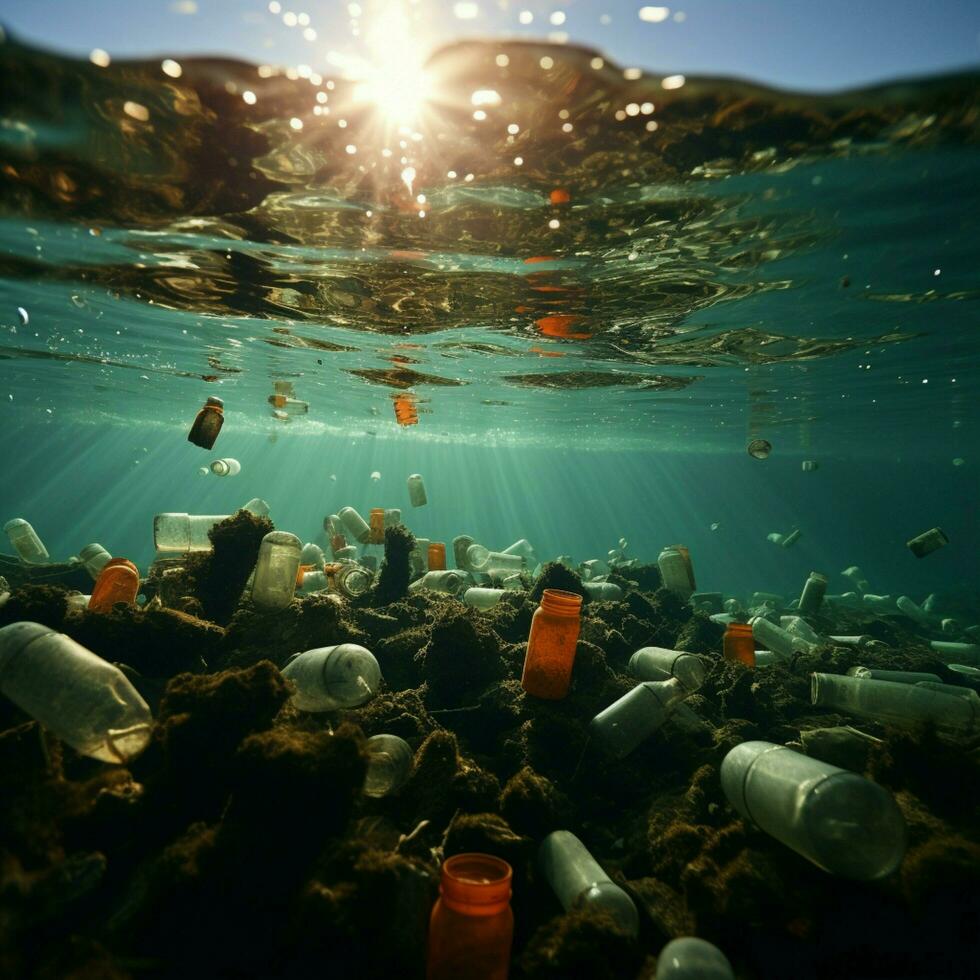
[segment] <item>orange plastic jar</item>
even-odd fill
[[[446,570],[446,547],[444,543],[438,542],[430,542],[427,553],[428,571]]]
[[[369,517],[370,533],[368,541],[372,544],[384,544],[384,508],[371,508]]]
[[[543,699],[560,700],[568,694],[580,628],[580,611],[583,597],[578,594],[546,588],[543,593],[541,602],[532,619],[522,677],[522,687],[529,694]]]
[[[755,643],[751,626],[743,623],[730,623],[727,628],[723,638],[723,655],[726,660],[739,662],[750,668],[755,668]]]
[[[215,397],[208,397],[205,404],[197,415],[188,435],[188,441],[202,448],[211,449],[215,442],[223,424],[223,401]]]
[[[104,565],[94,586],[88,606],[89,610],[104,613],[110,613],[116,603],[133,604],[139,591],[140,583],[139,573],[135,565],[125,558],[112,558]]]
[[[449,857],[442,866],[439,898],[433,908],[430,920],[428,951],[427,980],[504,980],[508,977],[513,928],[513,915],[510,905],[512,870],[507,862],[487,854],[467,853]]]

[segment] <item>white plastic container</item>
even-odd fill
[[[901,595],[896,601],[896,607],[907,616],[923,626],[931,626],[932,620],[909,596]]]
[[[205,552],[213,549],[208,534],[216,524],[228,519],[228,515],[192,515],[185,513],[163,513],[154,516],[153,529],[154,545],[158,553],[179,552],[177,553]]]
[[[537,563],[537,559],[533,548],[527,539],[522,538],[506,548],[502,549],[501,553],[509,555],[518,555],[523,559],[528,568],[533,568]]]
[[[630,659],[628,668],[631,675],[642,681],[653,681],[677,678],[687,693],[692,693],[698,690],[703,683],[705,675],[704,665],[698,656],[687,652],[657,647],[643,647],[635,652]]]
[[[593,601],[618,601],[622,599],[623,595],[622,589],[618,585],[608,582],[598,582],[591,581],[583,583],[583,589]]]
[[[832,635],[828,637],[828,640],[837,645],[859,648],[865,647],[873,641],[870,635]]]
[[[468,606],[482,610],[487,610],[494,607],[506,593],[504,589],[477,587],[473,587],[466,590],[463,596],[463,602]]]
[[[642,682],[594,717],[589,726],[589,734],[607,755],[615,759],[623,759],[663,725],[669,716],[674,702],[683,699],[687,692],[675,677],[671,680]]]
[[[384,528],[398,526],[401,524],[401,510],[397,508],[388,508],[384,510]]]
[[[290,604],[294,595],[302,547],[299,538],[289,532],[273,531],[264,536],[261,543],[254,573],[251,598],[256,604],[268,608],[284,608]]]
[[[802,472],[813,472],[819,469],[819,463],[815,460],[803,460],[801,466]]]
[[[346,537],[364,544],[368,543],[370,538],[370,527],[357,510],[352,507],[348,506],[341,509],[338,515],[344,526]]]
[[[78,557],[94,581],[97,580],[104,566],[111,558],[110,554],[101,544],[94,543],[84,546],[79,552]]]
[[[408,743],[399,737],[391,734],[378,734],[367,739],[366,746],[368,753],[367,768],[363,791],[366,796],[378,798],[393,794],[405,784],[412,772],[414,760],[414,753]]]
[[[335,579],[337,591],[348,599],[354,599],[366,593],[370,588],[374,580],[374,573],[359,564],[349,563],[343,565],[335,575]]]
[[[50,555],[30,523],[21,518],[16,518],[7,522],[4,527],[11,544],[24,564],[43,564],[50,561]]]
[[[473,543],[466,549],[466,562],[465,566],[466,570],[473,572],[485,573],[487,568],[491,552],[485,547],[477,543]]]
[[[409,587],[409,591],[413,593],[423,590],[439,592],[454,596],[458,594],[465,584],[465,576],[456,570],[434,570],[425,573],[421,578],[412,583]]]
[[[941,528],[935,527],[907,541],[907,546],[917,558],[921,558],[943,547],[949,543],[949,538]]]
[[[800,637],[814,645],[824,642],[822,638],[802,617],[794,615],[780,616],[780,627],[790,633]]]
[[[661,551],[657,561],[664,587],[678,595],[686,601],[695,590],[691,582],[687,564],[681,552],[671,546]]]
[[[427,504],[427,494],[422,474],[411,474],[407,479],[407,485],[410,503],[412,507],[420,507]]]
[[[597,558],[582,562],[579,566],[579,572],[583,582],[591,581],[608,574],[610,569],[608,563]]]
[[[238,460],[231,458],[223,458],[212,461],[209,465],[211,473],[219,477],[239,475],[242,466]]]
[[[703,939],[695,937],[682,937],[667,943],[658,956],[656,980],[735,980],[734,973],[728,960],[718,947]]]
[[[762,647],[770,650],[782,657],[789,659],[795,654],[812,652],[813,644],[799,635],[791,633],[772,623],[767,619],[757,616],[750,620],[754,638]]]
[[[248,511],[257,517],[268,517],[270,513],[270,508],[267,502],[260,498],[252,498],[240,509]]]
[[[523,556],[516,554],[507,554],[500,552],[489,552],[485,563],[481,571],[494,579],[502,579],[522,572],[527,568]]]
[[[347,643],[329,647],[317,648],[295,655],[282,669],[281,674],[297,686],[292,699],[296,707],[304,711],[318,712],[357,707],[372,699],[378,692],[381,680],[380,668],[374,656],[362,646]]]
[[[325,556],[321,547],[314,543],[310,542],[303,545],[300,558],[300,565],[311,565],[318,569],[322,569],[325,564]]]
[[[467,552],[470,546],[474,544],[474,539],[468,535],[459,535],[454,538],[452,542],[452,548],[454,559],[454,563],[457,569],[465,570],[469,570],[467,559]]]
[[[879,613],[894,612],[896,608],[896,601],[889,595],[877,595],[865,592],[862,596],[862,605]]]
[[[819,610],[827,590],[828,581],[826,576],[813,570],[809,575],[800,596],[798,607],[799,612],[803,615],[815,615]]]

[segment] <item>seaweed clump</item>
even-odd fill
[[[404,525],[395,525],[385,529],[384,550],[385,554],[373,593],[375,604],[388,605],[406,595],[411,575],[410,556],[415,546],[415,537]]]

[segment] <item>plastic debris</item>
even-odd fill
[[[921,558],[943,547],[949,543],[949,538],[939,527],[935,527],[909,540],[906,544],[916,557]]]
[[[188,441],[202,448],[210,450],[213,446],[221,430],[224,421],[223,402],[220,398],[208,397],[204,405],[197,415],[188,434]]]
[[[373,698],[378,692],[381,680],[381,671],[376,659],[366,648],[355,644],[347,643],[329,647],[317,648],[294,655],[282,669],[281,674],[297,686],[292,700],[296,707],[303,711],[319,712],[360,706]]]
[[[30,523],[21,518],[16,518],[7,522],[4,527],[11,544],[24,564],[44,564],[50,562],[50,556],[46,548]]]
[[[747,446],[747,452],[752,458],[762,460],[766,459],[771,453],[772,449],[772,445],[768,440],[762,439],[756,439],[749,442]]]

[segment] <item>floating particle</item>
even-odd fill
[[[209,475],[210,471],[209,467],[201,467],[198,469],[198,473],[203,476]]]
[[[104,68],[109,66],[111,62],[109,54],[102,49],[95,48],[91,51],[89,57],[90,62],[96,66]]]
[[[714,522],[709,525],[711,531],[717,531],[720,527],[721,526],[719,522]]]
[[[329,479],[332,482],[336,482],[337,478],[336,474],[330,474]]]
[[[164,59],[161,64],[161,70],[168,76],[175,79],[181,77],[182,73],[182,67],[178,62],[172,59]]]
[[[22,325],[26,327],[29,323],[29,315],[25,308],[21,307],[17,307],[17,311],[21,320]]]
[[[755,439],[750,442],[747,447],[748,454],[754,458],[762,460],[768,458],[772,450],[772,445],[768,440],[762,439]]]
[[[815,460],[803,460],[801,469],[805,472],[811,472],[816,471],[819,467],[819,462]]]
[[[549,198],[551,205],[557,205],[568,204],[571,199],[570,194],[565,188],[555,188],[550,193]]]
[[[381,475],[380,471],[373,471],[370,476],[370,479],[374,482],[379,482],[381,479]]]
[[[957,467],[961,466],[965,464],[965,458],[957,457],[952,460],[952,464]]]
[[[667,19],[670,14],[669,8],[661,6],[644,6],[639,9],[638,14],[640,20],[650,23],[659,23]]]

